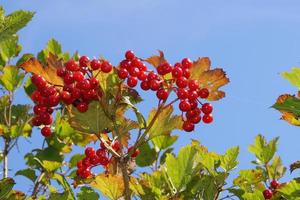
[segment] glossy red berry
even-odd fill
[[[183,71],[183,76],[188,79],[189,77],[190,79],[191,74],[189,69],[188,68],[184,68],[182,69]]]
[[[88,64],[90,60],[89,57],[85,56],[81,56],[79,60],[79,63],[81,67],[87,67]]]
[[[201,109],[204,114],[208,114],[212,113],[213,109],[213,106],[209,103],[205,103],[203,104]]]
[[[80,102],[76,107],[78,111],[83,113],[87,111],[88,109],[88,104],[85,102]]]
[[[207,88],[203,88],[199,90],[198,89],[198,93],[199,97],[204,99],[208,97],[209,95],[209,90]]]
[[[86,79],[83,80],[79,82],[78,81],[78,85],[79,89],[84,90],[89,90],[91,87],[90,81]]]
[[[89,79],[91,87],[94,88],[98,87],[99,86],[99,82],[97,78],[93,77]]]
[[[41,120],[44,125],[48,125],[52,124],[53,120],[52,116],[48,113],[44,112],[46,113],[43,113],[40,115],[39,116]]]
[[[89,168],[91,165],[90,158],[89,157],[85,157],[85,159],[84,157],[82,161],[85,168]]]
[[[130,154],[131,157],[134,158],[138,156],[139,154],[139,150],[137,149],[134,150],[134,146],[130,146],[132,147],[129,147],[127,153]]]
[[[195,109],[190,110],[186,112],[186,116],[189,120],[190,119],[196,116],[200,115],[201,112],[199,108],[195,108]]]
[[[94,156],[95,156],[95,150],[91,147],[87,147],[85,150],[85,155],[90,158]]]
[[[149,83],[150,89],[154,91],[157,91],[161,86],[161,82],[158,80],[151,80]]]
[[[101,62],[97,59],[93,59],[90,64],[91,68],[94,70],[99,70],[101,67]]]
[[[73,101],[73,99],[70,93],[66,91],[62,91],[60,94],[62,101],[63,101],[67,104],[71,104]]]
[[[193,64],[193,62],[188,58],[184,58],[181,63],[183,68],[190,68]]]
[[[127,80],[127,85],[130,87],[135,87],[137,85],[138,81],[137,77],[134,77],[130,76]]]
[[[185,88],[188,84],[188,82],[186,78],[184,77],[179,77],[176,81],[176,85],[180,88]]]
[[[121,148],[121,143],[117,140],[113,142],[112,147],[115,151],[119,151]]]
[[[67,85],[74,83],[75,80],[74,79],[73,74],[69,73],[67,73],[64,77],[64,83]]]
[[[270,189],[266,189],[263,191],[263,195],[265,199],[271,199],[273,195],[273,193]]]
[[[127,70],[128,69],[122,68],[118,71],[118,74],[119,78],[124,79],[126,79],[127,78],[129,74]]]
[[[201,121],[201,117],[202,116],[198,115],[196,116],[195,116],[189,119],[192,123],[196,124],[200,122]]]
[[[87,178],[91,176],[92,175],[89,168],[86,168],[86,169],[82,171],[82,178]]]
[[[102,166],[107,166],[109,163],[109,159],[106,157],[99,157],[99,164],[104,165]]]
[[[67,62],[65,64],[66,69],[70,71],[78,71],[80,69],[77,63],[72,59]]]
[[[197,99],[198,97],[198,95],[196,91],[194,90],[189,90],[188,93],[188,99],[191,101],[193,101]]]
[[[120,62],[120,68],[127,69],[128,70],[131,65],[131,61],[128,60],[124,60]]]
[[[191,108],[191,106],[189,102],[185,100],[182,100],[179,104],[179,109],[184,112],[189,111]]]
[[[188,86],[190,90],[195,90],[199,89],[199,84],[197,80],[191,80],[188,82]]]
[[[34,117],[31,121],[32,125],[34,126],[38,126],[42,125],[42,121],[40,117],[38,116]]]
[[[31,95],[32,100],[36,102],[37,102],[41,101],[42,97],[39,91],[35,90],[37,91],[34,91]]]
[[[174,69],[173,67],[172,74],[173,78],[178,78],[182,76],[183,74],[183,72],[181,68],[179,67],[175,67]]]
[[[155,72],[151,71],[152,72],[149,72],[147,77],[149,81],[151,80],[155,80],[159,79],[159,77]]]
[[[142,81],[140,85],[141,88],[146,91],[150,89],[149,82],[147,81]]]
[[[47,82],[46,81],[42,76],[34,74],[31,78],[32,83],[40,90],[44,89],[47,85]]]
[[[186,89],[180,88],[177,90],[177,95],[179,99],[186,99],[188,96],[188,91]]]
[[[131,77],[132,76],[137,77],[140,72],[139,68],[137,67],[130,67],[128,71]]]
[[[33,108],[34,113],[38,115],[43,113],[47,111],[47,107],[40,105],[35,105]]]
[[[271,188],[276,189],[277,189],[280,184],[277,180],[272,180],[270,184]]]
[[[107,73],[111,72],[113,68],[111,63],[107,62],[108,61],[103,61],[103,62],[101,66],[101,71],[105,73]]]
[[[77,168],[83,168],[84,166],[82,160],[81,160],[77,162]]]
[[[195,127],[195,126],[192,122],[188,121],[186,121],[184,122],[182,127],[184,131],[189,132],[193,131]]]
[[[132,50],[128,50],[127,52],[126,50],[125,57],[125,58],[129,60],[133,60],[135,57],[135,55],[133,51]]]
[[[60,68],[56,70],[58,71],[56,72],[59,77],[64,77],[66,74],[66,69],[63,67]]]
[[[51,128],[49,127],[44,127],[41,129],[41,133],[44,137],[48,137],[51,136],[52,132],[51,133]]]
[[[145,71],[140,71],[138,75],[138,79],[142,81],[145,81],[147,79],[147,75]]]
[[[210,114],[205,114],[204,116],[203,114],[202,121],[207,124],[208,124],[212,122],[213,120],[213,116]]]
[[[96,155],[99,157],[106,157],[107,153],[106,154],[106,150],[101,148],[102,149],[99,149],[96,151]]]
[[[167,90],[163,89],[159,89],[156,94],[156,95],[158,98],[158,99],[162,100],[166,100],[167,99],[169,94]]]
[[[73,77],[75,81],[79,82],[83,80],[84,80],[84,74],[82,72],[78,71],[77,71],[73,73]]]

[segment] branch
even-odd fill
[[[3,178],[7,178],[8,176],[8,160],[9,146],[10,140],[8,138],[4,138],[4,141],[5,145],[4,143],[3,158]]]
[[[130,193],[129,182],[130,180],[129,175],[127,170],[128,166],[127,167],[128,163],[128,158],[126,157],[122,157],[120,160],[120,167],[122,172],[124,185],[124,199],[126,200],[130,200],[131,198]]]
[[[45,174],[46,173],[42,172],[35,183],[33,191],[31,195],[32,198],[35,199],[36,199],[39,187],[42,180]]]

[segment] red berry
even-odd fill
[[[177,90],[177,95],[179,99],[186,99],[188,96],[188,91],[186,89],[180,88]]]
[[[176,81],[176,85],[180,88],[185,88],[187,86],[188,82],[186,78],[184,77],[179,77]]]
[[[201,116],[199,115],[195,116],[194,117],[189,119],[192,123],[196,124],[200,122],[201,120]]]
[[[34,113],[38,115],[47,111],[47,107],[40,105],[35,105],[33,108]]]
[[[134,77],[130,76],[127,80],[127,85],[130,87],[135,87],[137,85],[138,81],[137,77]]]
[[[193,64],[193,62],[188,58],[184,58],[181,63],[183,68],[190,68]]]
[[[149,72],[147,77],[149,81],[150,80],[159,79],[159,77],[155,72],[151,71],[152,72]]]
[[[63,101],[67,104],[71,104],[73,101],[72,97],[70,93],[66,91],[62,91],[60,94],[62,101]]]
[[[183,76],[188,79],[189,77],[190,79],[191,74],[189,69],[188,68],[184,68],[182,69],[183,71]]]
[[[209,90],[207,88],[203,88],[203,89],[198,90],[198,93],[199,97],[204,99],[208,97],[209,95]]]
[[[109,159],[106,157],[99,157],[99,164],[104,165],[102,166],[107,166],[109,163]]]
[[[34,126],[38,126],[42,125],[42,121],[40,117],[38,116],[34,117],[31,121],[32,125]]]
[[[94,155],[94,156],[90,158],[90,161],[92,165],[97,165],[99,162],[99,157],[96,155]]]
[[[41,130],[41,134],[45,137],[47,137],[51,136],[52,133],[50,127],[43,127]]]
[[[64,69],[63,67],[56,70],[58,71],[56,72],[59,77],[64,77],[66,73],[65,67]]]
[[[132,61],[131,59],[131,67],[138,67],[138,68],[142,66],[143,64],[140,59],[136,58],[135,57]]]
[[[112,147],[115,151],[119,151],[121,147],[121,145],[119,141],[117,140],[113,142]]]
[[[271,199],[273,195],[273,192],[269,189],[265,189],[263,192],[264,198],[267,199]]]
[[[85,56],[81,56],[79,60],[79,63],[81,67],[87,67],[88,64],[90,60],[89,57]]]
[[[129,71],[130,76],[132,76],[137,77],[140,72],[139,68],[137,67],[130,67],[128,71]]]
[[[189,90],[188,93],[188,99],[191,101],[193,101],[197,99],[198,97],[198,95],[196,91]]]
[[[85,168],[89,168],[91,165],[90,158],[89,157],[85,157],[85,159],[84,157],[82,161]]]
[[[165,74],[167,74],[171,72],[172,72],[172,65],[170,63],[166,62],[161,65]]]
[[[41,120],[44,125],[48,125],[52,124],[53,120],[52,116],[48,113],[44,112],[46,113],[43,113],[40,115],[39,116]]]
[[[150,87],[148,81],[142,81],[140,85],[141,88],[146,91],[150,89]]]
[[[89,168],[86,168],[86,169],[82,171],[82,178],[87,178],[91,176],[92,175]]]
[[[189,102],[185,100],[182,100],[179,104],[179,109],[184,112],[189,111],[191,108],[191,106]]]
[[[146,72],[142,71],[140,71],[138,75],[138,79],[142,81],[145,81],[147,79],[147,75]]]
[[[78,85],[79,89],[84,90],[89,90],[91,87],[90,81],[86,79],[83,80],[79,82],[78,81]]]
[[[134,147],[135,146],[131,146],[130,148],[129,146],[127,153],[130,154],[131,157],[134,158],[138,156],[139,155],[139,151],[140,150],[136,149],[134,150]],[[133,153],[133,149],[134,151]]]
[[[89,79],[91,87],[94,88],[98,87],[99,86],[99,82],[97,78],[93,77]]]
[[[66,69],[70,71],[78,71],[80,69],[77,63],[72,59],[67,62],[65,64]]]
[[[31,95],[32,100],[36,102],[40,102],[42,99],[42,97],[39,91],[34,91]]]
[[[277,189],[280,184],[277,180],[272,180],[270,184],[270,185],[273,189]]]
[[[84,74],[82,72],[78,71],[77,71],[73,73],[73,77],[75,81],[79,82],[83,80],[84,80]]]
[[[208,114],[212,113],[213,109],[213,107],[210,103],[206,103],[204,104],[203,104],[201,109],[204,114]]]
[[[97,59],[93,59],[90,64],[91,68],[94,70],[99,70],[101,67],[101,62]]]
[[[125,58],[129,60],[133,60],[135,57],[135,55],[133,51],[132,50],[128,50],[127,52],[126,50],[125,57]]]
[[[32,83],[40,90],[44,89],[46,87],[47,83],[46,81],[42,76],[34,74],[31,78]]]
[[[99,157],[106,157],[107,154],[105,149],[99,149],[96,151],[96,155]]]
[[[179,67],[175,67],[174,69],[173,67],[172,74],[173,78],[178,78],[182,76],[183,74],[183,72],[181,68]]]
[[[150,89],[154,91],[157,91],[161,86],[161,82],[158,80],[151,80],[149,83]]]
[[[54,110],[53,108],[48,107],[47,109],[47,113],[52,114]]]
[[[191,105],[191,109],[196,109],[198,107],[198,103],[195,99],[195,101],[189,101],[190,105]]]
[[[67,85],[74,83],[74,79],[73,74],[69,73],[67,73],[64,77],[64,83]]]
[[[193,131],[195,127],[193,123],[189,121],[186,121],[184,122],[182,127],[184,131],[189,132]]]
[[[202,119],[204,123],[208,124],[212,122],[213,120],[213,116],[210,114],[206,114],[204,115],[203,115]]]
[[[87,111],[88,109],[88,104],[85,102],[80,102],[76,107],[78,111],[83,113]]]
[[[95,156],[95,150],[91,147],[87,147],[85,150],[85,155],[90,158],[94,156]]]
[[[83,164],[82,160],[81,160],[77,162],[77,168],[83,168]]]
[[[46,101],[47,106],[52,107],[54,107],[58,105],[60,101],[60,95],[54,94],[56,95],[52,95],[47,98]]]
[[[190,119],[196,116],[200,115],[201,112],[199,108],[195,108],[195,109],[190,110],[186,112],[186,116],[189,120]]]
[[[127,69],[128,70],[131,65],[131,62],[128,60],[124,60],[120,62],[120,67],[123,69]]]
[[[190,90],[197,90],[199,87],[198,81],[196,80],[190,80],[188,83],[188,88],[189,86]]]
[[[113,67],[112,68],[112,64],[106,61],[103,61],[102,65],[101,66],[101,71],[105,72],[103,73],[107,73],[111,72]]]
[[[156,95],[158,98],[158,99],[162,100],[166,100],[167,99],[169,94],[167,90],[163,89],[159,89],[156,94]]]
[[[127,78],[129,73],[128,72],[125,68],[121,68],[118,72],[118,74],[119,78],[123,79]]]

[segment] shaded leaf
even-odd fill
[[[27,178],[33,182],[34,183],[36,181],[37,177],[35,171],[35,170],[28,168],[26,169],[20,170],[15,173],[16,176],[21,175],[19,176],[23,176]]]
[[[52,178],[56,180],[64,189],[66,194],[67,194],[67,199],[70,200],[75,200],[75,197],[72,189],[64,176],[60,174],[56,173],[55,173]]]
[[[85,156],[84,154],[74,154],[71,158],[69,162],[69,168],[77,167],[76,166],[78,161],[82,160]]]
[[[15,184],[15,181],[11,178],[5,178],[1,180],[0,181],[0,199],[6,199],[6,198],[9,194]]]
[[[44,149],[39,151],[38,152],[35,158],[39,163],[46,171],[51,172],[56,170],[60,167],[62,166],[63,158],[64,157],[60,154],[62,153],[56,149],[52,147],[48,147]]]
[[[292,173],[294,170],[299,169],[300,169],[300,161],[297,161],[293,163],[290,165],[290,172]]]
[[[136,164],[141,167],[149,166],[155,161],[156,157],[156,153],[155,149],[151,148],[149,144],[150,143],[145,143],[139,147],[139,154],[136,158]]]
[[[77,196],[78,200],[98,200],[100,198],[99,194],[95,192],[92,188],[88,187],[81,187],[80,190],[81,191],[77,193]]]

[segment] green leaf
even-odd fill
[[[265,200],[264,196],[263,195],[262,191],[256,190],[252,193],[246,193],[242,195],[243,199],[246,200],[255,200],[253,199],[258,200]]]
[[[84,154],[76,154],[72,156],[69,162],[69,168],[77,167],[76,166],[78,161],[82,160],[85,156]]]
[[[7,66],[3,68],[3,73],[4,74],[0,75],[0,84],[5,87],[8,91],[13,91],[15,90],[20,86],[25,75],[22,71],[21,73],[18,68],[13,66]]]
[[[162,136],[158,136],[154,138],[151,140],[153,144],[155,147],[156,151],[158,151],[166,149],[173,145],[177,140],[178,138],[178,136],[164,135]]]
[[[160,157],[160,165],[163,165],[165,162],[166,158],[168,154],[171,154],[174,149],[173,148],[169,148],[167,149],[166,149]]]
[[[66,192],[62,192],[64,193],[51,193],[49,199],[47,200],[70,200],[72,199],[68,199],[68,193]]]
[[[56,170],[62,166],[63,158],[60,151],[52,147],[48,147],[44,149],[39,151],[38,152],[35,158],[39,163],[46,171],[51,172]]]
[[[122,99],[122,103],[123,103],[127,106],[133,110],[137,118],[137,120],[139,124],[140,129],[142,129],[146,127],[147,125],[146,121],[144,117],[140,112],[136,106],[132,103],[129,96],[123,96]]]
[[[20,170],[15,173],[16,176],[23,176],[27,178],[33,182],[34,183],[36,181],[37,177],[35,171],[35,170],[28,168],[26,169]]]
[[[194,163],[194,159],[197,152],[195,147],[191,145],[182,148],[179,152],[177,158],[175,157],[171,154],[167,154],[164,171],[166,172],[168,179],[170,182],[176,189],[179,192],[185,189],[186,185],[190,182],[196,171],[195,172]]]
[[[289,96],[285,98],[283,102],[276,102],[272,107],[280,111],[284,111],[292,113],[297,116],[300,116],[300,99],[299,99],[294,96]]]
[[[26,196],[23,192],[14,190],[12,190],[7,197],[8,200],[25,200]]]
[[[31,94],[36,90],[36,86],[31,82],[31,78],[28,78],[23,86],[24,89],[27,95],[31,98]]]
[[[107,197],[113,200],[117,200],[123,196],[124,188],[123,180],[122,176],[107,174],[109,175],[103,174],[101,174],[96,177],[94,182],[91,183],[91,187],[92,186],[100,191]]]
[[[268,168],[269,176],[270,177],[274,180],[276,180],[280,179],[284,175],[286,171],[286,167],[283,166],[281,159],[279,156],[274,156],[274,157],[271,164]]]
[[[285,184],[278,189],[276,190],[287,199],[292,200],[297,200],[295,199],[299,200],[300,183],[295,180],[292,180],[292,181]]]
[[[227,172],[235,168],[238,164],[237,158],[239,154],[239,147],[235,147],[228,149],[225,154],[226,155],[221,156],[220,160],[221,162],[221,167],[225,170],[223,171]]]
[[[31,20],[34,15],[34,13],[32,12],[20,10],[18,10],[8,15],[2,20],[0,22],[0,42],[4,41],[9,38],[14,34],[21,29],[26,26],[27,23]]]
[[[28,54],[23,54],[21,58],[19,58],[16,64],[16,66],[20,67],[18,66],[20,66],[31,58],[35,57],[34,56],[33,54],[27,53]]]
[[[3,64],[3,66],[10,60],[14,57],[18,56],[22,48],[21,45],[18,45],[18,36],[14,35],[4,41],[0,42],[0,57]]]
[[[153,139],[154,137],[166,135],[170,135],[171,132],[175,129],[177,129],[181,130],[182,128],[182,120],[181,116],[176,115],[172,115],[173,111],[173,107],[171,106],[167,106],[169,107],[164,108],[158,115],[154,121],[154,122],[149,131],[149,137]],[[157,112],[156,108],[155,110],[154,108],[150,113],[148,117],[147,124],[149,125],[155,116]]]
[[[255,169],[250,170],[242,170],[239,172],[239,176],[233,181],[234,185],[238,186],[244,190],[248,191],[252,191],[252,186],[260,183],[261,181],[265,180],[265,178],[261,169]]]
[[[1,180],[0,181],[0,199],[6,199],[6,198],[9,194],[15,184],[15,181],[11,178],[5,178]]]
[[[70,59],[69,53],[65,52],[65,54],[62,50],[61,44],[56,40],[53,38],[49,40],[46,46],[43,50],[38,53],[38,59],[41,63],[46,64],[47,62],[47,60],[50,55],[50,54],[55,56],[59,59],[61,59],[65,61]]]
[[[60,174],[56,173],[55,173],[52,178],[56,180],[64,189],[67,194],[68,194],[67,199],[70,200],[68,199],[72,200],[75,200],[75,197],[72,189],[64,176]]]
[[[89,133],[93,134],[102,132],[106,129],[112,130],[113,125],[111,120],[107,117],[99,102],[93,102],[89,104],[89,108],[87,112],[83,113],[80,112],[76,109],[72,109],[71,115],[69,120],[70,124],[74,129],[85,133]]]
[[[265,164],[269,162],[273,157],[277,149],[278,137],[273,139],[268,143],[262,135],[258,135],[255,139],[255,140],[254,144],[249,146],[248,150],[255,155],[260,163],[261,164]]]
[[[299,169],[300,169],[300,161],[297,161],[293,163],[290,165],[290,172],[292,173],[294,170]]]
[[[95,192],[92,188],[88,187],[81,187],[80,190],[81,191],[77,193],[77,196],[78,200],[96,200],[100,199],[100,198],[99,194]]]
[[[9,133],[9,137],[14,138],[16,138],[20,136],[27,137],[29,137],[31,135],[32,129],[31,125],[27,123],[23,123],[25,124],[17,125],[12,125],[11,129]]]
[[[136,158],[136,164],[141,167],[149,166],[154,162],[156,157],[156,153],[155,149],[151,148],[149,144],[150,143],[146,143],[141,146],[140,145],[139,152],[140,152],[138,156]]]
[[[45,52],[51,53],[55,55],[60,55],[62,53],[62,49],[60,44],[59,43],[59,42],[52,38],[52,39],[49,40],[47,44],[47,46],[45,50],[47,51]]]
[[[285,72],[281,73],[282,77],[288,80],[291,84],[295,86],[299,89],[300,89],[300,68],[292,68],[292,71],[290,72]]]

